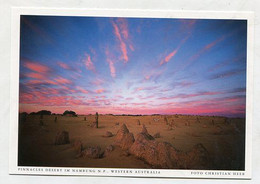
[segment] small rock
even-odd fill
[[[130,154],[128,150],[124,150],[126,151],[123,151],[123,153],[119,155],[121,156],[125,156],[126,157],[130,156]]]
[[[90,126],[93,128],[98,128],[98,126],[96,122],[93,122]]]
[[[170,126],[169,125],[167,129],[169,130],[173,130],[174,129]]]
[[[137,120],[137,125],[141,125],[140,120]]]
[[[113,145],[109,145],[108,147],[107,145],[105,152],[104,151],[104,156],[108,156],[114,149],[114,146]]]
[[[74,144],[72,145],[77,154],[80,154],[83,150],[83,146],[82,141],[78,140],[76,140],[72,143]]]
[[[108,130],[105,134],[105,135],[102,136],[104,137],[112,137],[114,135],[110,132]]]
[[[101,157],[102,153],[101,152],[101,148],[98,146],[94,147],[89,147],[82,151],[81,153],[82,157],[85,157],[97,159]]]
[[[61,131],[63,132],[58,132],[55,139],[55,145],[69,144],[70,142],[69,137],[69,133],[66,131]]]
[[[155,133],[153,137],[156,138],[160,138],[161,137],[159,132],[156,133],[156,135]]]

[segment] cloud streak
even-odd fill
[[[60,67],[64,69],[68,70],[72,69],[65,63],[63,62],[58,61],[60,62],[57,62],[57,63]]]
[[[132,52],[134,49],[133,44],[129,43],[129,35],[127,22],[126,20],[122,18],[117,18],[119,19],[111,20],[112,25],[114,29],[114,34],[119,42],[120,49],[122,54],[122,58],[124,61],[124,63],[127,63],[129,60],[128,54],[128,50],[127,46],[129,46],[129,48]]]
[[[48,67],[42,64],[40,64],[36,62],[28,61],[24,61],[26,62],[22,65],[25,67],[33,71],[40,73],[45,74],[51,71],[52,70]]]
[[[231,77],[235,75],[242,74],[240,73],[245,73],[245,70],[243,69],[239,69],[241,70],[231,70],[222,72],[215,74],[210,75],[209,78],[211,80],[224,78]]]
[[[113,57],[109,51],[107,47],[105,51],[106,55],[106,60],[109,65],[109,66],[111,77],[115,78],[116,76],[116,69],[114,65],[114,60],[112,59]]]
[[[91,59],[90,55],[86,53],[85,55],[85,59],[83,61],[87,69],[95,73],[96,71],[95,67]]]

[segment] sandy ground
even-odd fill
[[[93,146],[100,146],[103,151],[109,145],[113,144],[115,136],[111,137],[103,137],[108,130],[115,135],[122,124],[125,123],[129,130],[136,136],[142,129],[142,124],[144,124],[151,135],[159,132],[162,137],[155,139],[158,141],[163,141],[171,143],[177,149],[184,151],[190,151],[195,144],[202,143],[209,152],[212,163],[209,169],[244,170],[245,130],[245,119],[235,118],[231,119],[227,122],[225,117],[194,116],[182,115],[162,116],[158,115],[154,116],[125,116],[99,115],[99,128],[92,128],[89,126],[95,119],[94,115],[71,117],[57,116],[58,120],[56,123],[54,120],[56,115],[47,115],[43,116],[43,126],[40,125],[40,115],[29,115],[24,123],[19,122],[19,131],[18,162],[19,166],[82,167],[128,168],[152,168],[147,163],[132,156],[127,155],[118,147],[106,157],[98,159],[84,158],[77,158],[74,150],[70,144],[62,145],[54,145],[55,135],[60,131],[68,131],[71,142],[78,139],[82,141],[84,147]],[[168,122],[174,121],[174,126],[171,131],[163,118],[167,116]],[[141,125],[137,124],[140,119]],[[83,120],[86,116],[86,121]],[[221,128],[221,133],[218,132]]]

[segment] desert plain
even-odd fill
[[[80,115],[76,117],[72,117],[59,115],[27,115],[26,120],[19,122],[18,166],[73,167],[110,168],[137,168],[192,169],[236,170],[244,170],[245,144],[245,119],[241,118],[229,118],[213,116],[173,115],[146,115],[140,116],[124,115],[99,115],[98,123],[98,127],[92,126],[95,121],[95,115]],[[57,134],[63,131],[67,132],[69,141],[63,144],[56,144]],[[94,147],[94,151],[97,156],[82,154],[86,148],[89,152]],[[134,145],[138,140],[138,134],[140,142],[140,133],[145,134],[145,141],[141,140],[141,144]],[[132,134],[129,143],[129,139],[122,143],[126,134]],[[203,148],[194,152],[195,145],[199,145]],[[193,160],[197,160],[193,164],[187,163]],[[176,157],[180,152],[180,156]],[[174,157],[175,160],[170,159]],[[186,163],[183,164],[184,159]]]

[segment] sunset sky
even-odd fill
[[[216,115],[235,117],[245,117],[246,87],[246,48],[247,22],[242,20],[174,19],[130,18],[75,17],[49,16],[21,16],[20,62],[20,77],[19,112],[36,112],[44,109],[57,113],[62,113],[66,110],[72,110],[79,114],[86,114],[98,112],[102,114],[183,114]]]

